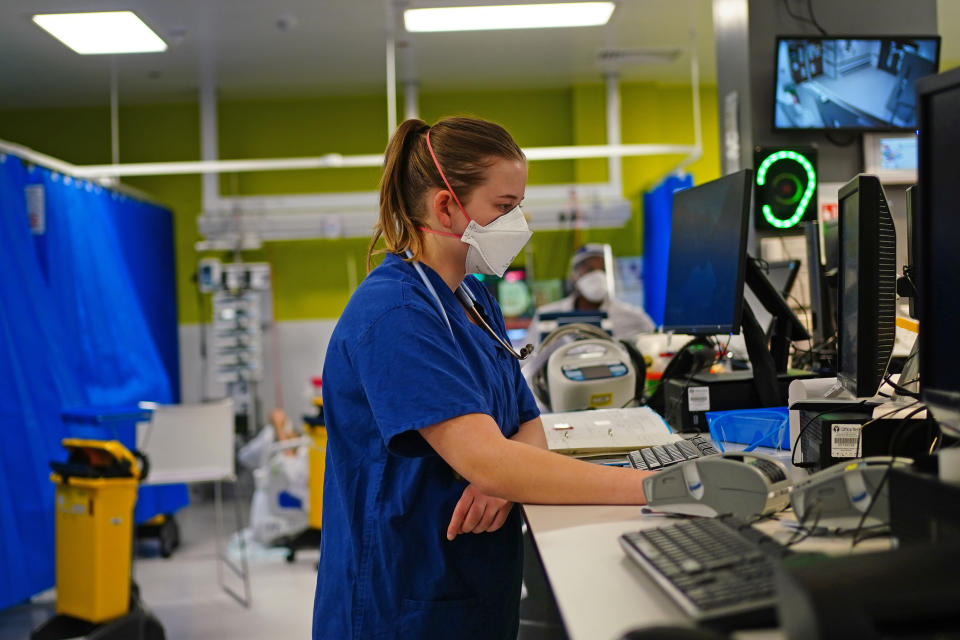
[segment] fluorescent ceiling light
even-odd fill
[[[114,54],[156,52],[165,51],[167,47],[166,43],[132,11],[101,12],[49,14],[33,15],[33,21],[75,52],[81,54]]]
[[[613,2],[572,2],[566,3],[448,7],[409,9],[404,12],[405,29],[409,32],[430,32],[540,28],[574,27],[603,25],[608,22],[615,6]]]

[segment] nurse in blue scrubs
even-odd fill
[[[370,253],[382,238],[386,256],[354,292],[330,339],[323,371],[324,408],[328,435],[323,512],[323,536],[314,611],[314,639],[407,638],[516,639],[522,558],[520,512],[512,503],[643,504],[642,471],[589,464],[548,452],[536,404],[520,372],[518,359],[526,355],[510,348],[499,307],[473,273],[502,275],[531,236],[520,208],[527,181],[526,157],[501,126],[473,118],[447,118],[430,127],[421,120],[406,120],[395,132],[387,148],[380,192],[380,210]]]

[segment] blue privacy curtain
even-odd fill
[[[657,327],[663,324],[673,200],[673,194],[677,191],[693,186],[693,177],[689,174],[668,176],[658,185],[643,195],[644,223],[643,277],[644,287],[644,308]]]
[[[63,406],[85,402],[85,394],[76,382],[61,347],[66,344],[36,257],[26,214],[24,192],[27,176],[19,158],[0,157],[0,327],[0,609],[22,601],[37,592],[50,587],[54,581],[54,488],[48,478],[50,460],[64,457],[60,441],[66,434],[60,415]]]
[[[9,155],[0,162],[0,340],[0,610],[53,585],[53,487],[49,480],[49,461],[66,457],[59,441],[67,435],[77,435],[74,425],[64,424],[61,413],[66,408],[131,406],[145,400],[169,404],[177,399],[178,373],[171,217],[169,211],[129,199],[114,192],[38,168],[25,169],[19,159]],[[138,523],[156,514],[175,511],[187,502],[186,487],[143,487],[138,497],[136,519]],[[43,214],[34,234],[28,224],[26,190],[42,190]],[[99,437],[118,438],[132,449],[135,437],[132,423],[100,428]]]

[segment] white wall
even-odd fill
[[[258,394],[264,413],[278,404],[295,420],[305,413],[312,413],[310,378],[321,375],[327,345],[337,319],[322,320],[276,323],[276,332],[268,331],[264,337],[265,359],[264,380],[259,384]],[[200,324],[184,324],[179,326],[182,403],[190,403],[226,397],[225,385],[216,381],[212,368],[208,366],[203,384],[203,365],[200,355]],[[279,389],[277,389],[275,374],[276,369],[280,371]],[[205,324],[208,345],[210,343],[210,326]],[[277,390],[282,397],[278,403]]]

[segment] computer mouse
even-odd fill
[[[713,630],[700,627],[662,626],[634,629],[621,636],[620,640],[727,640],[729,636]]]

